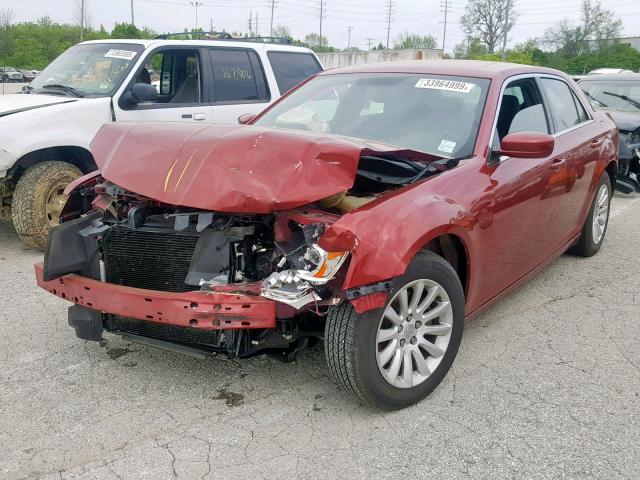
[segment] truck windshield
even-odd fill
[[[579,83],[579,85],[589,98],[596,108],[607,108],[637,113],[640,111],[640,78],[637,80],[608,80],[604,79],[584,80]]]
[[[444,158],[468,157],[472,154],[484,108],[489,79],[447,76],[428,74],[384,73],[359,73],[355,74],[327,74],[316,77],[297,89],[256,120],[255,125],[287,129],[304,130],[334,134],[378,142],[427,153]]]
[[[126,75],[144,48],[142,45],[127,43],[92,43],[77,45],[68,49],[48,66],[43,71],[31,84],[31,91],[39,93],[58,94],[72,94],[76,96],[110,96],[120,85]]]

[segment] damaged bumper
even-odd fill
[[[106,283],[74,274],[67,275],[50,281],[44,280],[42,264],[35,264],[35,271],[38,285],[52,294],[80,306],[100,312],[135,319],[169,325],[210,330],[271,329],[276,326],[276,305],[274,301],[252,294],[227,291],[200,291],[176,293],[148,290]]]

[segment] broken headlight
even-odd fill
[[[296,273],[298,277],[311,283],[320,285],[328,282],[335,276],[348,256],[348,252],[328,252],[324,250],[316,244],[308,248],[303,257],[310,270],[297,270]]]

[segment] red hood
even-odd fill
[[[123,123],[104,125],[92,141],[92,150],[98,166],[104,178],[125,189],[168,204],[225,212],[266,213],[299,207],[351,188],[354,182],[359,160],[363,150],[372,151],[363,144],[330,135],[269,129],[251,126],[219,125],[202,125],[171,123]]]

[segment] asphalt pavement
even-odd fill
[[[429,398],[407,410],[391,413],[374,412],[338,389],[328,378],[321,345],[302,354],[296,363],[284,364],[263,357],[236,362],[220,357],[200,360],[130,343],[109,334],[105,345],[78,340],[66,320],[67,303],[36,288],[32,266],[42,255],[23,248],[9,224],[0,222],[0,465],[0,479],[215,479],[219,478],[444,479],[640,479],[640,196],[615,196],[609,232],[601,252],[590,260],[565,255],[531,282],[466,326],[460,352],[447,378]]]

